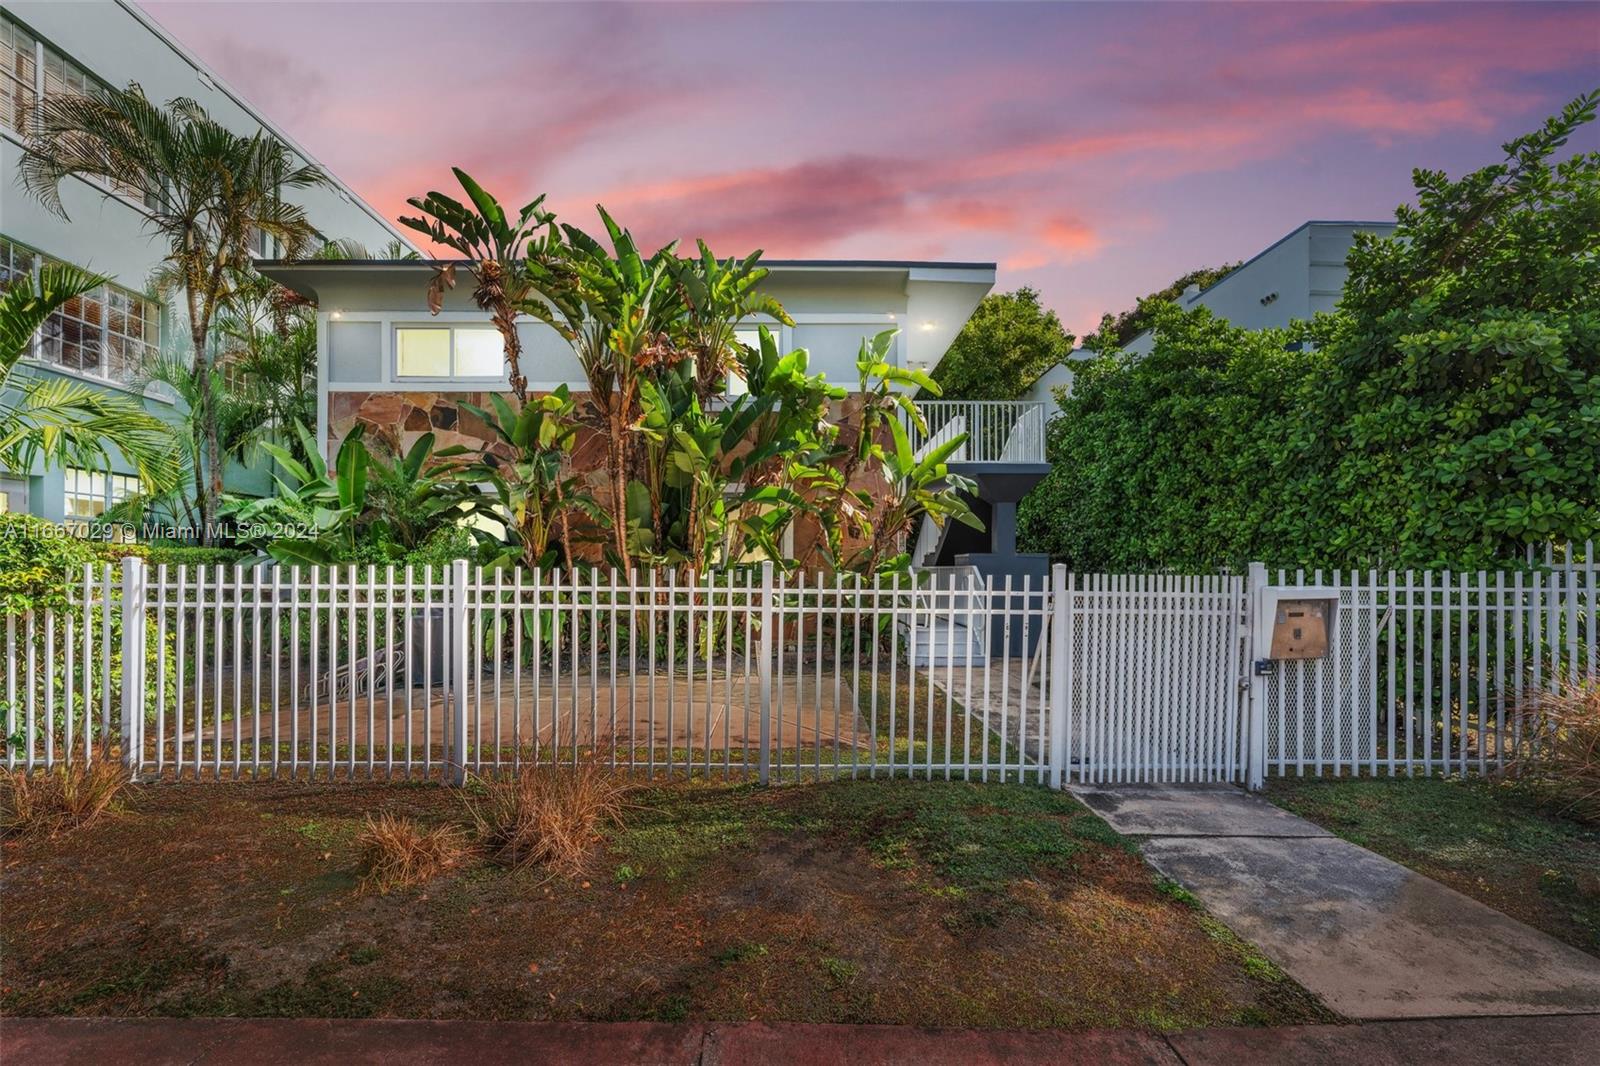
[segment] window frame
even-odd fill
[[[467,375],[458,373],[457,336],[464,332],[488,333],[500,340],[499,331],[494,326],[477,323],[395,322],[390,325],[390,374],[394,383],[437,382],[462,382],[480,384],[509,383],[509,371],[504,359],[503,339],[501,343],[501,370],[495,375]],[[400,335],[406,331],[445,332],[449,338],[446,374],[442,375],[405,374],[401,371]]]
[[[112,387],[131,391],[145,357],[160,354],[164,307],[159,301],[108,280],[79,299],[94,301],[99,307],[98,336],[98,372],[64,364],[45,355],[45,333],[52,323],[66,318],[65,308],[58,309],[31,337],[25,359],[58,373]],[[8,273],[21,274],[13,265],[24,256],[29,258],[28,272],[37,290],[41,269],[47,265],[71,265],[0,232],[0,259]],[[125,324],[132,319],[134,306],[141,306],[138,316],[144,335],[136,337],[125,331],[112,332],[111,322],[114,313],[122,316]],[[113,353],[128,373],[121,378],[108,372]],[[146,347],[134,359],[127,358],[127,351],[133,342]],[[114,303],[119,300],[127,306],[117,311]],[[73,320],[89,325],[88,320],[80,317]]]

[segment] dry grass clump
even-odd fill
[[[1522,743],[1512,767],[1513,773],[1560,813],[1600,826],[1600,676],[1593,676],[1534,695],[1520,711]]]
[[[131,783],[131,774],[114,752],[104,751],[91,761],[78,759],[46,771],[0,770],[0,833],[55,835],[91,824],[119,805],[119,800]]]
[[[395,890],[423,884],[463,864],[471,853],[471,844],[464,830],[460,826],[444,825],[424,829],[412,819],[384,812],[376,816],[369,814],[356,840],[362,852],[363,887],[383,895]]]
[[[479,782],[479,796],[467,799],[467,807],[481,841],[495,859],[515,868],[537,864],[560,874],[575,876],[583,871],[604,826],[619,823],[625,806],[626,783],[613,773],[591,763],[573,767],[528,768],[511,778]]]

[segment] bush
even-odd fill
[[[585,763],[575,767],[528,768],[513,778],[480,782],[480,796],[467,800],[467,808],[481,840],[493,858],[515,868],[538,864],[568,877],[582,872],[603,827],[620,823],[627,787],[618,776],[594,764]]]
[[[160,564],[172,567],[187,565],[191,567],[222,565],[231,568],[236,564],[253,565],[256,554],[246,549],[163,543],[155,543],[138,546],[138,552],[152,569]]]
[[[131,782],[130,774],[114,750],[104,747],[92,762],[78,760],[42,772],[0,771],[0,833],[40,833],[50,836],[90,825],[116,806]]]
[[[1520,712],[1522,748],[1517,754],[1511,771],[1543,802],[1561,813],[1593,825],[1600,825],[1600,674],[1535,695]]]
[[[1187,314],[1168,304],[1150,309],[1156,330],[1154,350],[1142,357],[1113,353],[1082,365],[1060,416],[1050,423],[1047,442],[1051,471],[1019,507],[1019,530],[1025,550],[1046,552],[1079,570],[1118,570],[1168,566],[1209,570],[1225,563],[1240,567],[1253,558],[1309,563],[1305,549],[1322,541],[1317,495],[1297,461],[1306,391],[1325,363],[1315,352],[1288,350],[1289,335],[1281,330],[1252,331],[1230,325],[1203,308]]]
[[[117,545],[70,536],[61,526],[30,515],[0,512],[0,613],[18,614],[37,609],[66,607],[68,583],[79,575],[84,565],[106,562],[118,557]]]
[[[465,833],[459,826],[445,825],[424,829],[411,819],[384,812],[376,817],[369,815],[356,840],[363,853],[363,887],[385,895],[394,890],[422,884],[460,866],[470,855],[470,846]]]

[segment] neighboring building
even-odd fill
[[[1237,326],[1253,329],[1287,326],[1291,321],[1308,319],[1317,313],[1335,310],[1348,275],[1346,258],[1358,231],[1388,236],[1396,228],[1392,222],[1334,221],[1308,221],[1203,290],[1191,285],[1176,302],[1186,311],[1202,306]],[[1052,414],[1058,410],[1053,390],[1072,383],[1071,361],[1048,370],[1027,394],[1027,398],[1049,403]],[[1140,355],[1150,352],[1155,340],[1148,329],[1131,339],[1123,349]],[[1073,353],[1073,360],[1093,357],[1081,348]]]
[[[58,312],[36,340],[33,358],[50,372],[85,380],[110,391],[129,391],[147,357],[156,350],[186,351],[188,327],[182,308],[164,307],[147,293],[147,280],[165,253],[162,240],[147,230],[141,204],[113,189],[109,199],[98,186],[72,178],[62,183],[62,199],[71,221],[63,221],[21,190],[17,177],[30,118],[39,98],[137,82],[153,101],[193,97],[218,121],[244,134],[265,128],[303,160],[315,161],[279,128],[271,124],[133,4],[117,0],[88,3],[6,3],[0,6],[0,285],[16,273],[35,272],[41,262],[59,261],[90,269],[111,278],[114,283]],[[117,461],[111,470],[0,471],[0,508],[27,511],[53,520],[92,516],[139,487],[131,469]],[[294,195],[321,233],[378,248],[403,235],[348,188],[338,183],[333,189],[297,190]],[[226,482],[234,491],[264,491],[269,483],[265,473],[229,467]],[[151,390],[143,399],[150,411],[170,418],[175,412],[172,403]],[[277,251],[264,243],[260,254],[271,257]]]

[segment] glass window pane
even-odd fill
[[[442,328],[401,328],[396,330],[397,373],[403,377],[448,377],[450,372],[450,331]]]
[[[456,377],[500,377],[504,371],[504,352],[503,341],[498,331],[493,329],[457,329],[455,333]]]

